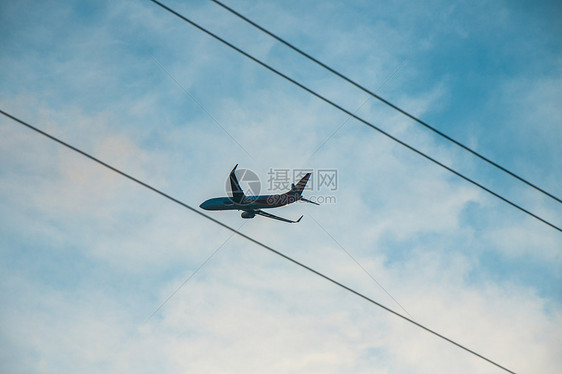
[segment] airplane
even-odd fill
[[[291,188],[288,192],[281,194],[253,196],[246,196],[242,190],[235,174],[238,163],[230,173],[229,177],[232,193],[232,197],[225,197],[211,198],[200,204],[200,208],[207,210],[242,210],[241,217],[245,219],[249,219],[253,218],[257,215],[290,223],[299,223],[303,216],[295,221],[280,217],[263,211],[265,209],[280,207],[293,203],[299,200],[317,205],[318,203],[308,200],[302,197],[302,193],[312,173],[307,173],[296,185],[292,184]]]

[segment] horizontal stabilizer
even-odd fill
[[[319,203],[306,199],[302,197],[299,199],[305,202],[310,203],[317,205],[321,205]]]

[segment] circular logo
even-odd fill
[[[261,188],[261,183],[257,174],[250,170],[241,168],[235,171],[236,178],[241,189],[245,196],[250,202],[254,200],[259,195]],[[233,196],[232,191],[230,176],[226,180],[225,186],[225,190],[229,196]]]

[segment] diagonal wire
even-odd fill
[[[455,175],[492,195],[524,213],[536,219],[562,233],[562,229],[555,225],[495,192],[440,162],[397,138],[365,120],[352,113],[348,110],[321,95],[256,58],[239,48],[230,43],[208,30],[163,4],[155,0],[147,0],[154,3],[170,13],[174,15],[241,54],[281,77],[328,104],[352,117],[396,142]]]
[[[154,61],[160,68],[162,70],[182,89],[184,93],[190,97],[223,131],[251,158],[249,159],[255,160],[242,145],[222,126],[219,122],[200,102],[186,89],[183,86],[154,56],[151,56]]]
[[[128,179],[148,189],[216,224],[234,233],[284,259],[316,275],[382,309],[412,324],[429,333],[430,333],[487,362],[510,373],[515,374],[514,372],[476,352],[417,322],[393,310],[347,286],[300,262],[249,236],[204,213],[189,205],[134,177],[87,153],[17,118],[0,109],[0,113],[18,123],[62,145],[103,166]]]
[[[364,87],[303,51],[271,32],[252,21],[236,11],[217,0],[210,0],[243,20],[258,29],[315,63],[332,73],[366,93],[421,125],[438,135],[451,142],[468,152],[509,175],[538,191],[558,202],[562,203],[561,199],[548,192],[498,164],[490,159],[458,141],[454,139],[392,103]],[[157,1],[149,0],[155,2]]]
[[[158,311],[166,305],[168,301],[194,277],[225,245],[235,234],[233,231],[230,236],[220,244],[221,245],[205,259],[196,269],[158,306],[146,320],[147,321],[151,319]],[[236,230],[238,231],[244,226],[247,221],[244,221]]]
[[[383,286],[356,260],[354,256],[348,251],[331,235],[309,212],[309,216],[343,251],[363,270],[363,272],[367,274],[386,294],[406,313],[409,317],[413,319],[413,317]]]
[[[321,149],[325,144],[349,122],[352,117],[348,116],[335,131],[334,131],[309,155],[309,159]],[[407,58],[395,69],[393,73],[384,80],[377,88],[374,92],[379,92],[388,82],[394,78],[407,62],[408,62],[409,58]],[[356,115],[359,111],[370,99],[370,97],[366,97],[368,98],[352,113]]]

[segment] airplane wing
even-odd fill
[[[302,216],[297,220],[295,221],[287,219],[273,215],[269,213],[267,213],[261,210],[254,210],[255,214],[263,216],[269,218],[279,220],[284,222],[293,223],[297,223],[301,220],[303,216]]]
[[[238,163],[233,169],[231,172],[229,177],[230,181],[231,188],[232,194],[232,200],[236,203],[242,203],[245,197],[243,192],[240,186],[236,176],[235,173],[236,167],[237,169]]]

